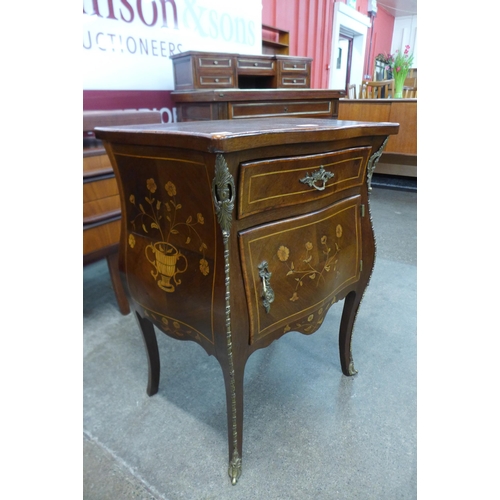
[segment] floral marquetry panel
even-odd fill
[[[313,214],[263,226],[243,232],[240,239],[243,262],[243,271],[251,318],[250,343],[272,333],[282,334],[292,330],[311,333],[319,328],[329,307],[337,300],[343,289],[359,279],[361,256],[361,208],[359,196],[354,196]],[[273,290],[273,299],[267,308],[263,298],[268,288]],[[267,279],[264,279],[260,270],[266,262]]]
[[[146,316],[154,320],[158,327],[164,331],[178,337],[191,336],[197,338],[201,337],[213,344],[214,340],[211,304],[214,287],[216,242],[215,231],[215,216],[211,201],[211,181],[204,163],[177,158],[145,156],[122,155],[120,160],[124,193],[126,231],[125,258],[126,274],[130,293],[143,308]],[[186,295],[194,291],[203,297],[195,311],[192,303],[185,300]]]

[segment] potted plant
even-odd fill
[[[388,61],[386,69],[392,71],[395,86],[394,93],[394,98],[402,98],[402,93],[404,84],[407,74],[413,63],[413,53],[409,54],[410,45],[406,45],[403,53],[398,50],[392,55],[388,56]]]

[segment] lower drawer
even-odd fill
[[[308,88],[309,86],[308,76],[283,76],[281,80],[281,86],[284,87],[293,87]]]
[[[337,301],[345,288],[359,280],[362,263],[361,202],[361,196],[354,196],[311,214],[264,225],[241,232],[239,237],[243,274],[249,309],[251,326],[250,343],[254,343],[270,334],[283,334],[290,330],[311,333],[319,328],[330,306]]]
[[[230,75],[215,76],[211,75],[199,75],[199,85],[202,87],[214,88],[223,87],[228,87],[230,88],[234,86],[234,81],[232,76]]]

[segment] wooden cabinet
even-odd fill
[[[381,122],[395,122],[400,124],[400,130],[397,136],[391,136],[378,164],[377,173],[413,177],[417,177],[417,99],[340,99],[339,104],[339,119],[346,120],[363,120]]]
[[[148,395],[158,391],[160,364],[155,329],[177,339],[197,342],[221,364],[226,389],[229,457],[229,475],[234,485],[241,473],[243,418],[243,384],[245,363],[250,355],[290,331],[312,334],[320,327],[330,307],[345,298],[339,332],[341,367],[345,375],[355,374],[351,350],[352,329],[359,305],[374,266],[375,245],[368,205],[369,183],[374,166],[390,134],[397,133],[399,125],[394,123],[342,122],[330,119],[268,118],[100,128],[95,135],[103,140],[120,181],[121,204],[123,208],[120,247],[120,270],[125,275],[131,303],[145,340],[149,362]]]

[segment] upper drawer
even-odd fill
[[[197,57],[196,60],[197,67],[201,70],[206,69],[216,70],[220,69],[222,70],[234,67],[233,66],[233,58],[226,56],[221,57],[213,56],[204,56],[202,57]]]
[[[238,215],[241,218],[267,210],[308,202],[330,196],[332,194],[353,187],[362,185],[365,181],[367,162],[371,151],[371,147],[360,147],[324,154],[293,157],[242,163],[241,170],[239,191],[242,195],[239,200]]]
[[[280,67],[281,72],[308,72],[310,63],[306,61],[295,60],[289,61],[279,61]]]
[[[245,57],[240,56],[237,61],[238,74],[251,74],[255,73],[260,75],[269,74],[274,74],[275,70],[275,61],[269,58]]]

